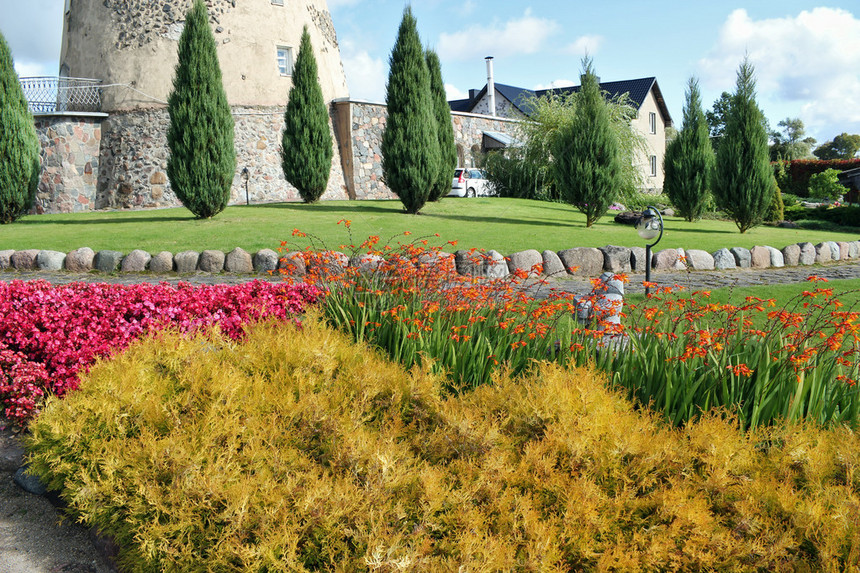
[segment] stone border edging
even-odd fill
[[[217,250],[183,251],[174,255],[166,250],[153,255],[137,248],[127,254],[111,250],[94,251],[84,246],[68,253],[50,250],[0,250],[0,270],[42,271],[103,272],[176,274],[205,273],[260,274],[289,269],[290,274],[303,275],[306,270],[303,261],[297,264],[299,252],[295,251],[281,255],[272,249],[262,249],[252,255],[239,247],[227,253]],[[569,275],[595,277],[604,272],[620,273],[645,272],[645,249],[641,247],[625,247],[609,245],[601,248],[577,247],[556,251],[523,250],[506,256],[496,251],[459,250],[454,253],[440,253],[426,259],[453,258],[458,274],[501,279],[514,273],[538,276],[556,277]],[[738,268],[773,268],[860,259],[860,240],[849,242],[795,243],[780,249],[768,246],[722,248],[713,253],[695,249],[665,249],[652,253],[652,271],[695,270],[724,270]],[[342,253],[330,252],[341,265],[364,268],[374,265],[373,255],[360,255],[351,259]]]

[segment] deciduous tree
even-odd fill
[[[770,148],[770,156],[772,161],[784,160],[789,161],[808,158],[812,156],[811,149],[816,142],[815,138],[805,137],[805,127],[803,121],[799,118],[786,118],[778,123],[778,127],[782,127],[782,131],[772,131],[770,135],[773,142]]]
[[[829,141],[815,149],[813,153],[818,159],[825,160],[846,160],[853,159],[860,150],[860,135],[854,134],[850,135],[844,132],[837,136],[831,141]]]
[[[223,85],[214,36],[210,27],[207,9],[202,0],[195,0],[187,15],[184,28],[179,41],[178,61],[173,82],[173,90],[168,99],[170,122],[167,137],[170,154],[167,165],[167,171],[172,190],[183,204],[198,218],[210,218],[223,210],[228,204],[236,163],[234,145],[234,123]]]

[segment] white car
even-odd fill
[[[493,190],[492,185],[487,179],[483,171],[475,168],[456,168],[452,184],[452,188],[448,196],[467,197],[490,196],[495,194]]]

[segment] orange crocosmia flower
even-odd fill
[[[828,279],[815,275],[811,275],[805,280],[812,282],[828,282]]]
[[[295,228],[294,228],[292,232],[292,236],[302,237],[306,237],[306,234],[300,231],[299,229]]]
[[[405,236],[410,236],[412,233],[410,231],[406,231],[402,234]]]

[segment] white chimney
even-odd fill
[[[493,68],[493,56],[489,56],[485,58],[487,65],[487,90],[489,98],[489,107],[491,116],[496,117],[496,107],[495,88]]]

